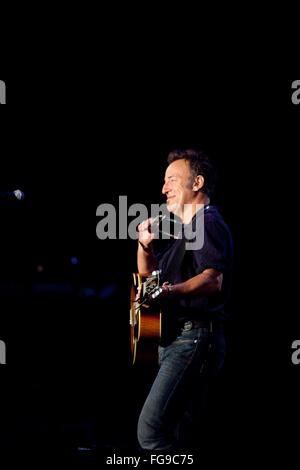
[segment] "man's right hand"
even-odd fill
[[[154,219],[150,218],[138,225],[138,229],[139,235],[138,239],[141,244],[146,248],[148,249],[156,235],[154,234],[156,233],[151,233],[149,230],[151,224],[153,220]]]

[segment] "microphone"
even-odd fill
[[[24,192],[18,189],[17,190],[10,192],[0,192],[0,198],[11,199],[23,200],[25,196]]]

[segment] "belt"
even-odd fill
[[[184,322],[183,326],[181,329],[181,331],[188,331],[195,328],[206,328],[210,329],[211,332],[212,330],[212,321],[208,321],[202,320],[204,321],[196,320],[191,320]]]

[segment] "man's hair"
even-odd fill
[[[174,150],[169,153],[168,158],[168,165],[177,160],[183,159],[189,162],[190,166],[191,174],[190,185],[198,175],[202,175],[204,179],[204,185],[201,191],[210,197],[214,191],[216,180],[216,175],[215,170],[208,157],[204,152],[191,149],[185,150]]]

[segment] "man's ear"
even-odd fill
[[[204,177],[202,175],[198,175],[195,179],[193,183],[193,188],[192,186],[193,191],[198,191],[203,188],[204,184]]]

